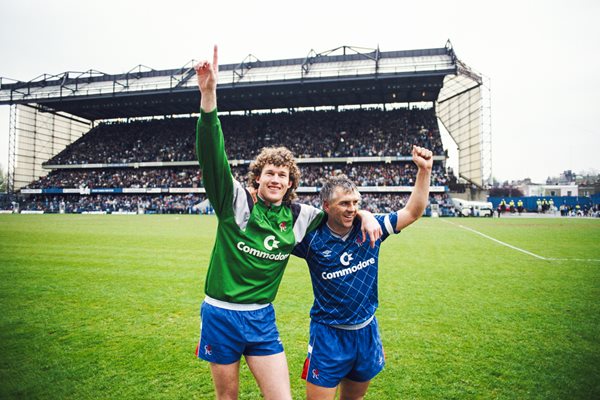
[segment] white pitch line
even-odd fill
[[[547,261],[573,261],[596,262],[600,262],[600,259],[575,259],[553,258],[547,258],[517,247],[507,243],[501,241],[483,233],[471,228],[458,224],[453,223],[442,219],[442,221],[459,227],[477,234],[495,242],[502,245],[521,252],[536,258]]]

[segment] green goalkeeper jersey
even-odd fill
[[[295,203],[291,205],[269,206],[259,199],[255,204],[247,190],[232,177],[224,146],[224,140],[216,109],[207,113],[202,111],[196,127],[196,148],[207,196],[218,218],[218,226],[205,283],[205,293],[212,298],[232,303],[254,303],[265,304],[274,300],[290,255],[295,245],[303,239],[306,233],[316,228],[324,217],[324,213],[318,209],[307,205]]]

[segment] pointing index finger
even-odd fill
[[[218,72],[218,46],[216,45],[214,45],[213,58],[213,67],[215,72]]]

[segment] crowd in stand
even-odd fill
[[[325,111],[253,115],[250,125],[248,117],[232,116],[220,118],[224,127],[227,152],[231,159],[252,159],[254,152],[263,147],[285,145],[299,158],[319,157],[399,156],[410,155],[411,146],[415,144],[431,149],[436,155],[444,154],[441,138],[437,126],[434,110],[405,109],[387,110],[365,110]],[[248,154],[248,148],[253,150]]]
[[[176,161],[195,160],[194,139],[195,122],[193,118],[169,118],[161,120],[156,120],[135,121],[119,123],[106,123],[98,125],[47,162],[51,165],[94,164],[94,163],[113,164],[136,162]]]
[[[261,148],[266,146],[285,145],[299,158],[316,157],[399,156],[408,156],[413,144],[431,149],[435,155],[445,154],[433,110],[407,109],[385,110],[310,111],[289,113],[254,114],[250,117],[239,115],[224,115],[219,117],[224,128],[226,150],[230,160],[251,160]],[[164,161],[195,161],[195,117],[100,124],[50,160],[47,164],[54,165],[92,164],[96,163],[109,164]]]
[[[397,109],[393,110],[362,109],[337,111],[311,111],[276,113],[254,113],[246,115],[220,115],[229,160],[251,160],[265,146],[287,146],[299,158],[340,158],[339,162],[314,163],[311,159],[299,164],[302,175],[299,187],[321,187],[325,177],[341,173],[348,175],[359,188],[413,186],[417,170],[411,159],[347,163],[346,157],[410,157],[412,144],[430,148],[436,156],[445,154],[433,109]],[[83,188],[88,189],[201,188],[203,184],[195,153],[195,128],[197,117],[173,118],[103,123],[94,128],[45,164],[71,166],[55,170],[28,185],[29,189]],[[174,194],[163,191],[156,194],[53,194],[0,197],[0,210],[12,210],[57,213],[129,212],[194,214],[212,212],[203,194]],[[404,208],[409,193],[387,192],[368,193],[363,192],[361,207],[375,213],[386,213]],[[596,204],[553,207],[551,203],[545,210],[543,201],[539,213],[550,211],[566,216],[600,216],[600,206]],[[432,172],[431,186],[447,186],[453,192],[460,187],[451,169],[445,169],[443,162],[435,161]],[[441,216],[454,215],[454,208],[446,193],[431,193],[427,214],[438,209]],[[246,183],[248,164],[234,163],[232,174],[238,181]],[[317,194],[301,194],[298,201],[321,207]],[[116,164],[164,162],[165,166],[132,168]],[[100,168],[80,168],[86,164],[107,164],[112,166]],[[172,166],[167,163],[179,161],[192,162],[190,166]],[[512,207],[519,212],[519,204]]]
[[[399,210],[403,208],[408,200],[409,196],[408,194],[398,193],[376,193],[378,194],[363,193],[361,196],[360,208],[375,213],[387,213]],[[299,202],[312,205],[316,207],[321,207],[320,199],[318,195],[301,195],[297,198]],[[435,201],[436,197],[434,195],[430,195],[430,202]]]
[[[115,194],[105,195],[76,195],[63,194],[47,196],[34,195],[20,205],[19,211],[43,211],[47,213],[89,213],[100,212],[113,213],[120,212],[143,213],[172,214],[202,214],[211,213],[211,209],[202,204],[206,196],[199,194],[165,194],[153,196],[149,195]],[[388,194],[370,194],[366,193],[361,196],[361,208],[365,209],[374,213],[387,213],[401,209],[406,205],[409,195],[400,193]],[[430,204],[439,204],[444,215],[452,215],[453,208],[447,194],[430,194]],[[316,207],[321,207],[320,200],[317,194],[311,195],[299,195],[297,201],[301,203],[310,204]]]
[[[25,211],[42,211],[46,213],[86,213],[100,212],[113,213],[118,212],[172,214],[202,214],[211,213],[210,207],[202,203],[205,199],[205,195],[197,194],[170,194],[148,195],[115,194],[105,195],[75,195],[63,194],[43,196],[39,195],[30,196],[25,202],[14,197],[0,204],[0,210]],[[409,195],[401,193],[363,193],[361,197],[361,207],[374,213],[386,213],[402,209],[408,200]],[[455,216],[455,211],[449,196],[445,193],[431,193],[428,207],[426,213],[431,213],[431,205],[439,204],[439,213],[443,216]],[[583,216],[600,218],[600,204],[590,206],[586,205],[582,207],[560,207],[560,215],[576,217]],[[321,207],[320,200],[318,194],[299,194],[297,201],[303,203],[310,204],[316,207]]]
[[[27,186],[32,189],[47,188],[165,188],[185,187],[190,188],[196,188],[202,185],[200,168],[142,168],[138,169],[130,168],[108,168],[106,169],[62,169],[54,171]]]
[[[143,213],[178,214],[207,213],[198,206],[205,197],[197,194],[190,194],[182,195],[174,194],[154,196],[146,195],[119,195],[89,195],[85,196],[71,195],[33,196],[21,205],[19,211],[43,211],[47,213],[85,213],[102,212],[111,213],[120,212]]]
[[[413,162],[402,162],[404,163],[376,164],[337,164],[315,165],[308,166],[300,165],[302,174],[300,182],[300,186],[309,186],[322,187],[325,177],[335,175],[341,173],[345,174],[354,181],[357,186],[413,186],[416,178],[417,169]],[[431,186],[446,186],[448,179],[441,164],[434,164],[431,181]]]
[[[30,189],[57,188],[190,188],[203,187],[200,168],[182,167],[180,168],[136,168],[78,169],[58,169],[26,186]],[[359,186],[413,186],[417,170],[416,166],[411,162],[400,162],[402,163],[375,164],[300,164],[301,175],[300,186],[321,187],[325,177],[342,173],[346,174]],[[432,172],[431,185],[436,186],[444,186],[449,182],[442,165],[435,163]],[[238,181],[246,182],[247,166],[234,166],[231,171]]]
[[[337,111],[312,111],[219,116],[223,127],[227,154],[230,160],[252,160],[262,147],[283,145],[291,149],[297,158],[410,156],[413,143],[431,149],[436,156],[444,154],[434,110],[412,109],[382,110],[378,109]],[[195,148],[195,131],[196,117],[105,123],[100,124],[46,163],[52,165],[114,164],[153,162],[196,161]],[[57,169],[28,185],[28,189],[71,188],[197,188],[203,186],[201,171],[198,167],[174,167],[168,165],[161,167],[125,168],[121,167]],[[119,212],[196,213],[207,211],[198,206],[205,198],[198,194],[141,195],[125,194],[63,195],[33,195],[21,206],[21,210],[38,210],[48,212]],[[359,186],[413,186],[417,169],[411,161],[395,161],[386,163],[299,163],[302,174],[300,186],[321,187],[324,177],[339,173],[347,174]],[[409,194],[393,193],[363,194],[363,207],[373,212],[390,212],[404,207]],[[435,162],[430,183],[434,186],[446,186],[452,178],[445,171],[442,163]],[[247,164],[232,167],[232,172],[237,181],[246,182]],[[304,195],[299,200],[318,205],[318,195]],[[432,194],[431,200],[445,206],[447,198]]]

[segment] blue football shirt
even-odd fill
[[[380,245],[391,234],[396,233],[397,212],[374,216],[382,227],[383,235],[376,243],[375,247],[371,248],[369,241],[361,243],[362,237],[359,219],[355,220],[351,231],[343,238],[333,233],[325,223],[310,233],[295,247],[293,254],[306,260],[310,271],[314,296],[314,302],[310,314],[314,321],[329,325],[358,325],[373,316],[378,306],[378,261]]]

